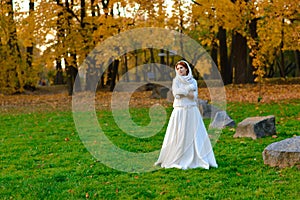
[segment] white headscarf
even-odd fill
[[[192,84],[193,82],[193,78],[192,71],[188,63],[189,62],[183,61],[185,60],[181,60],[177,62],[175,66],[178,66],[177,65],[177,63],[182,62],[183,62],[187,65],[189,73],[185,76],[183,76],[179,75],[176,69],[176,67],[175,68],[176,75],[175,79],[179,80],[180,81],[185,84]]]

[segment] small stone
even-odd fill
[[[233,127],[235,126],[235,122],[229,117],[226,111],[220,111],[216,113],[214,118],[212,122],[209,127],[212,128],[222,129],[226,127]]]

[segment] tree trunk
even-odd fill
[[[118,72],[119,60],[117,59],[118,60],[114,60],[114,62],[112,64],[112,77],[110,87],[110,91],[113,91],[116,84],[116,79]]]
[[[258,51],[258,39],[257,28],[257,24],[258,18],[256,18],[252,20],[251,21],[249,24],[250,34],[252,38],[255,42],[255,47],[251,47],[256,49],[254,50],[257,51]],[[250,83],[254,83],[254,79],[255,79],[253,72],[254,72],[253,62],[254,56],[249,56],[249,65],[248,82]]]
[[[298,50],[296,50],[294,51],[295,57],[296,68],[295,73],[295,77],[299,77],[300,75],[300,51]]]
[[[223,81],[225,85],[233,83],[232,82],[232,69],[228,62],[228,55],[226,35],[226,29],[220,26],[219,29],[218,35],[219,43],[220,64],[220,70]]]
[[[109,0],[101,0],[103,9],[106,17],[107,17],[109,12],[108,9]]]
[[[63,77],[62,61],[62,56],[60,55],[58,55],[56,59],[56,75],[55,79],[54,84],[58,85],[59,84],[64,84]],[[64,33],[65,31],[63,27],[63,13],[64,12],[60,11],[57,16],[57,22],[56,20],[57,26],[57,42],[61,44],[63,43]],[[62,5],[61,0],[56,0],[57,5],[63,6]]]
[[[31,71],[32,67],[32,63],[33,55],[34,46],[33,41],[31,41],[31,45],[27,47],[26,48],[26,57],[27,71],[29,71],[29,73],[33,73]],[[32,15],[34,11],[34,0],[30,0],[29,5],[29,15]],[[28,82],[25,84],[25,88],[28,88],[32,90],[35,90],[35,83],[32,83]],[[31,38],[34,38],[33,33],[31,33]]]
[[[160,49],[160,55],[161,53],[160,58],[160,62],[161,66],[166,65],[165,58],[165,56],[168,54],[164,52],[164,49]],[[166,80],[166,74],[164,66],[163,68],[162,66],[161,71],[162,71],[160,79],[162,81]]]
[[[26,57],[27,55],[26,62],[28,67],[30,68],[32,67],[32,63],[33,49],[33,42],[31,42],[31,46],[27,47],[27,52]],[[30,0],[29,5],[29,15],[32,15],[34,11],[34,0]],[[33,34],[31,37],[34,38]]]
[[[80,79],[79,79],[75,82],[76,78],[78,74],[77,58],[77,54],[76,54],[74,49],[71,47],[65,54],[66,68],[67,76],[67,80],[69,95],[72,95],[74,91],[80,91],[81,89],[80,83]],[[72,30],[71,23],[72,18],[70,15],[66,17],[67,22],[67,26],[66,31],[67,35],[70,35],[71,33],[71,28]],[[70,1],[66,0],[65,3],[66,8],[71,9],[70,6],[69,2]],[[75,87],[74,83],[75,84],[77,85]]]
[[[153,48],[149,48],[150,54],[150,64],[151,62],[150,67],[150,73],[151,71],[154,75],[154,80],[156,80],[157,74],[156,76],[154,64],[155,63],[155,59],[153,50],[155,50]]]
[[[84,20],[86,15],[85,0],[81,0],[80,3],[81,1],[80,6],[80,13],[81,19],[80,17],[81,21],[81,27],[84,28],[85,27],[85,23]]]
[[[95,0],[91,0],[91,11],[92,17],[95,17],[96,15],[96,6],[93,4],[95,4]]]
[[[76,76],[77,78],[78,72],[76,61],[76,54],[71,54],[68,58],[68,55],[65,55],[65,62],[67,78],[67,82],[68,94],[71,95],[73,94],[75,88],[77,90],[75,91],[80,91],[80,82],[79,80],[78,82],[79,78],[76,82],[77,85],[75,86],[74,87]]]
[[[70,95],[70,97],[73,93],[74,85],[76,77],[78,73],[78,69],[75,67],[71,65],[66,64],[68,65],[66,65],[67,81],[68,95]],[[78,89],[81,87],[79,86],[80,82],[78,82],[78,81],[77,79],[76,84],[79,84],[75,86],[76,89]]]
[[[211,57],[214,63],[211,64],[213,65],[211,69],[212,69],[211,73],[211,77],[209,78],[216,79],[218,78],[218,73],[217,73],[218,71],[214,71],[217,69],[218,70],[218,46],[215,40],[215,38],[212,39],[211,53]]]
[[[237,84],[243,84],[248,82],[248,75],[247,68],[248,70],[247,61],[247,42],[246,38],[239,33],[235,31],[234,30],[232,37],[232,42],[230,60],[230,65],[231,67],[234,71],[234,83]]]
[[[98,75],[98,72],[96,67],[96,61],[94,57],[90,56],[87,56],[85,60],[87,66],[86,71],[86,78],[85,83],[86,81],[85,90],[90,91],[95,91],[96,89],[99,75],[100,74],[102,74],[101,70],[102,66],[100,66],[99,73]],[[102,87],[103,87],[103,83],[101,78],[99,86]]]
[[[280,76],[283,78],[285,78],[286,74],[285,73],[285,59],[283,51],[284,43],[284,27],[283,29],[284,23],[284,19],[282,19],[281,37],[280,48],[280,61],[279,66]]]
[[[123,76],[125,73],[125,81],[128,82],[129,82],[128,66],[128,61],[127,54],[126,52],[124,55],[124,65]]]
[[[63,73],[62,69],[61,58],[56,58],[56,73],[54,83],[55,85],[64,84],[63,77]]]
[[[140,78],[138,74],[138,52],[135,48],[134,52],[135,60],[135,66],[136,74],[135,72],[136,78],[135,77],[137,83],[138,82],[140,81]]]
[[[105,86],[106,84],[106,86],[111,85],[113,70],[113,66],[112,68],[113,64],[112,65],[113,61],[111,59],[113,58],[110,58],[109,62],[110,64],[108,66],[107,71],[106,82]]]
[[[248,51],[247,43],[247,39],[239,33],[235,31],[233,31],[232,40],[231,52],[230,57],[230,66],[234,71],[233,77],[234,81],[234,83],[239,84],[249,83],[249,76],[250,72],[252,75],[252,70],[249,70],[248,61],[248,56],[247,49]],[[241,7],[239,13],[243,13],[244,12]],[[236,0],[231,0],[231,2],[236,3]],[[244,0],[244,2],[248,2],[248,0]]]
[[[14,90],[14,92],[22,92],[24,87],[23,82],[23,78],[22,76],[24,73],[21,66],[22,60],[20,49],[18,43],[17,32],[14,19],[14,15],[13,2],[12,0],[6,0],[6,3],[8,10],[9,27],[8,32],[9,35],[8,44],[10,51],[10,57],[13,66],[9,69],[7,71],[7,81],[9,90]]]
[[[217,67],[218,65],[218,46],[215,40],[213,38],[211,49],[211,57],[214,62]]]

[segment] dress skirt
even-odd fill
[[[211,144],[210,140],[207,133],[205,126],[203,122],[202,117],[197,106],[188,106],[184,107],[174,107],[167,128],[162,147],[159,157],[155,165],[161,166],[163,168],[177,168],[181,169],[198,168],[198,167],[207,169],[211,166],[212,167],[217,167],[217,165]]]

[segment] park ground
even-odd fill
[[[248,117],[257,116],[276,115],[276,135],[255,140],[248,138],[233,138],[236,128],[224,128],[214,147],[214,151],[219,167],[208,170],[200,169],[187,170],[167,169],[160,169],[152,172],[138,173],[123,172],[109,167],[95,159],[87,150],[80,139],[75,126],[72,114],[72,97],[68,95],[65,86],[42,87],[33,92],[27,91],[23,94],[5,96],[0,94],[0,153],[1,157],[0,174],[0,199],[223,199],[227,200],[236,199],[299,199],[300,193],[299,185],[300,181],[299,167],[278,168],[264,165],[262,156],[262,152],[267,145],[300,134],[299,126],[300,120],[300,84],[250,84],[248,85],[230,85],[225,87],[227,104],[227,111],[231,118],[237,123]],[[100,124],[109,139],[116,145],[125,150],[133,152],[150,152],[160,149],[166,127],[153,137],[144,139],[134,138],[122,133],[116,124],[110,110],[111,92],[101,91],[96,93],[97,116]],[[168,115],[172,112],[172,103],[164,99],[150,99],[151,91],[134,93],[130,100],[132,119],[140,125],[147,125],[149,122],[148,107],[159,103],[165,107]],[[199,98],[209,100],[208,90],[204,88],[199,88]],[[206,126],[210,122],[205,120]]]
[[[0,95],[0,110],[3,114],[5,112],[16,111],[23,112],[53,110],[69,111],[72,110],[72,97],[68,95],[66,86],[57,86],[43,87],[37,87],[37,90],[33,92],[27,91],[23,94],[15,95]],[[270,84],[254,84],[232,85],[225,86],[226,96],[226,102],[255,103],[274,103],[294,99],[300,99],[300,84]],[[144,92],[134,92],[130,102],[130,107],[141,107],[150,106],[154,104],[161,104],[169,107],[170,103],[165,99],[155,99],[149,98],[151,95],[151,91],[146,91]],[[96,108],[101,109],[110,109],[111,92],[103,91],[96,92]],[[210,101],[210,96],[208,88],[199,88],[199,98]]]

